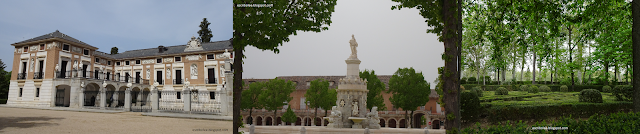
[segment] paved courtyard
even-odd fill
[[[112,113],[95,113],[85,112],[63,111],[1,107],[0,108],[0,133],[155,133],[221,133],[232,133],[232,121],[206,120],[190,119],[159,117],[142,116],[141,113],[132,112]]]

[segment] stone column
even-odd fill
[[[102,87],[100,91],[100,107],[101,109],[105,109],[107,97],[106,96],[106,88],[104,87]]]
[[[325,120],[321,118],[321,125],[319,126],[324,126],[324,122]]]
[[[385,128],[389,128],[389,120],[391,119],[387,119],[386,121],[385,119]]]
[[[191,96],[190,89],[187,87],[186,86],[183,90],[182,94],[183,94],[182,98],[184,103],[184,107],[183,110],[187,112],[189,112],[191,109]]]
[[[78,92],[80,87],[80,83],[76,79],[72,79],[71,82],[70,87],[69,102],[69,107],[78,107]]]
[[[151,99],[152,107],[151,105],[152,109],[152,112],[158,112],[159,104],[158,93],[159,93],[157,89],[157,87],[155,88],[153,88],[151,92]]]
[[[81,89],[80,87],[79,96],[78,108],[83,108],[84,105],[85,93],[84,94],[85,89],[83,86]]]
[[[131,111],[131,87],[127,87],[127,89],[125,90],[124,111]]]
[[[263,118],[261,124],[264,126],[266,126],[266,118]]]

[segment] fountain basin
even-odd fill
[[[362,128],[361,122],[367,118],[355,117],[348,117],[348,119],[353,121],[354,123],[352,126],[352,128]]]

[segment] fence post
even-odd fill
[[[152,109],[152,112],[156,112],[158,111],[159,103],[159,99],[158,94],[159,92],[155,86],[154,86],[151,92],[151,99],[152,107],[151,105]]]
[[[189,88],[187,87],[186,86],[183,90],[183,97],[182,97],[184,104],[184,108],[182,109],[186,112],[192,111],[191,110],[191,93]]]
[[[131,87],[127,87],[126,91],[125,89],[125,94],[124,111],[131,111]]]

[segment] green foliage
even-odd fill
[[[476,80],[476,78],[474,77],[469,77],[468,80],[470,82],[475,82]]]
[[[387,108],[384,103],[384,98],[381,93],[381,92],[385,90],[386,86],[386,85],[379,80],[374,70],[366,70],[359,72],[359,77],[368,81],[367,86],[367,90],[370,90],[367,94],[367,109],[371,109],[373,106],[377,106],[379,111],[385,111]]]
[[[603,86],[601,91],[607,93],[611,93],[612,89],[610,86],[606,85],[604,86]]]
[[[508,95],[508,90],[506,88],[502,87],[501,87],[497,89],[496,88],[495,95]]]
[[[249,109],[251,110],[256,109],[261,109],[262,107],[261,101],[259,101],[259,97],[263,92],[264,87],[265,89],[265,83],[261,82],[252,82],[254,83],[250,83],[248,89],[242,91],[242,97],[241,108],[242,110]]]
[[[286,112],[282,115],[281,120],[284,122],[291,123],[295,123],[297,121],[297,117],[291,108],[292,107],[288,107]]]
[[[520,91],[527,91],[528,87],[527,85],[521,85],[520,87]]]
[[[0,99],[6,99],[8,98],[9,87],[10,83],[11,76],[11,72],[7,72],[5,71],[6,65],[2,61],[0,58]],[[6,104],[6,100],[5,101]]]
[[[478,119],[481,112],[481,108],[480,101],[476,93],[474,92],[462,92],[460,95],[461,98],[460,103],[461,107],[460,111],[461,115],[461,120],[470,121],[474,121]]]
[[[630,102],[610,102],[606,103],[583,103],[561,104],[543,104],[521,105],[497,105],[486,108],[486,112],[489,122],[495,122],[509,120],[522,120],[541,119],[545,119],[551,117],[556,117],[567,116],[571,115],[579,117],[588,117],[596,113],[608,113],[617,112],[621,109],[629,109],[633,108],[633,104]]]
[[[471,91],[472,92],[476,92],[476,93],[478,97],[482,97],[483,95],[483,90],[478,86],[474,87],[473,87]]]
[[[392,95],[389,99],[392,104],[397,108],[401,108],[406,111],[415,111],[420,106],[424,106],[429,100],[430,88],[430,84],[424,80],[424,76],[422,72],[418,73],[412,68],[399,68],[392,76],[389,81],[389,89],[386,93],[391,93]],[[405,115],[406,118],[406,112]]]
[[[200,30],[196,33],[198,33],[200,41],[203,42],[210,42],[210,39],[213,37],[211,29],[207,27],[211,24],[211,23],[206,20],[208,19],[204,18],[203,19],[203,20],[200,25],[199,24]]]
[[[560,88],[560,91],[563,92],[568,92],[568,87],[566,85],[562,85]]]
[[[598,90],[592,89],[585,89],[581,91],[579,97],[579,101],[582,102],[600,103],[603,103],[602,95],[601,94]]]
[[[563,117],[556,121],[547,124],[546,121],[540,122],[532,126],[530,126],[520,121],[516,123],[510,123],[508,120],[506,124],[498,123],[499,124],[482,128],[478,122],[475,127],[466,128],[461,132],[466,134],[485,133],[574,133],[578,134],[583,133],[635,133],[640,131],[640,127],[636,127],[640,122],[640,113],[632,113],[634,112],[626,113],[621,112],[607,115],[597,114],[591,115],[588,120],[584,121],[577,120],[569,116]],[[567,127],[569,130],[546,131],[544,130],[533,130],[532,127],[546,127],[544,126],[563,127]]]
[[[276,112],[277,113],[276,109],[277,110],[291,100],[293,98],[289,95],[294,91],[295,87],[293,81],[286,81],[283,79],[276,78],[271,80],[267,81],[264,85],[266,89],[259,95],[259,101],[262,102],[264,108],[268,110],[272,110]]]
[[[615,86],[612,92],[612,93],[616,98],[619,101],[631,101],[634,99],[633,92],[633,86],[629,85],[617,85],[619,86]]]
[[[531,93],[538,93],[539,91],[538,87],[534,85],[532,85],[528,88],[528,92]]]
[[[110,54],[114,55],[112,54],[118,54],[118,48],[116,47],[112,47],[110,53]]]
[[[540,92],[551,92],[551,90],[548,86],[544,85],[543,85],[539,87]]]
[[[329,94],[328,92],[329,88],[329,82],[323,79],[317,79],[310,82],[310,86],[309,88],[304,95],[306,99],[306,103],[308,104],[309,108],[318,108],[323,104],[329,104],[323,101],[327,101],[328,100],[324,98],[327,98]]]

